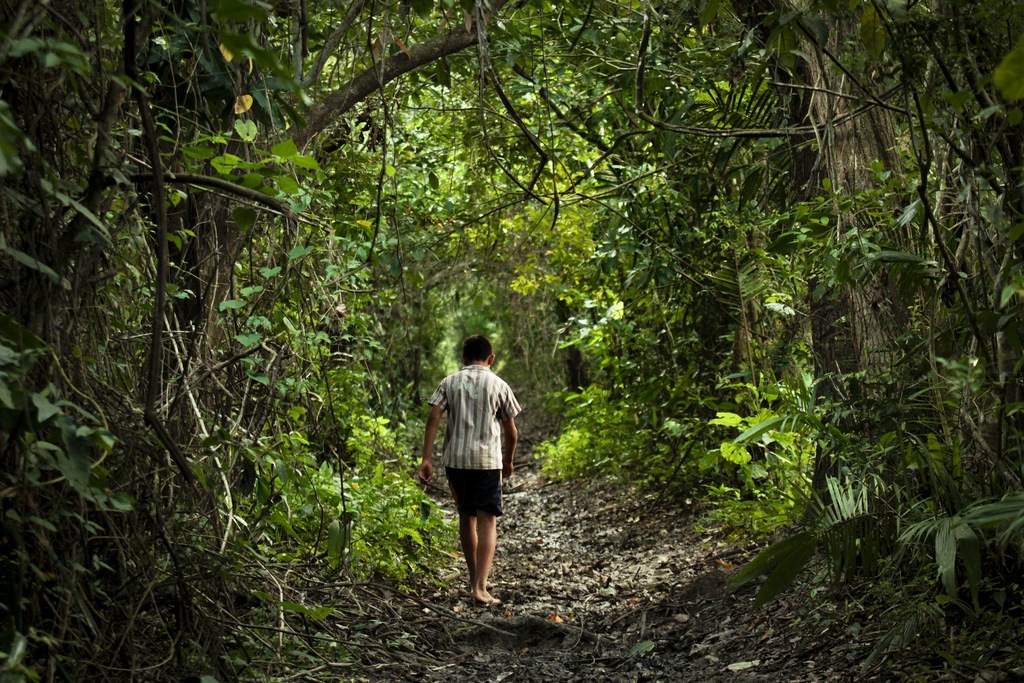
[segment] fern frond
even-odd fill
[[[791,585],[799,573],[807,564],[813,555],[818,539],[812,531],[804,531],[768,547],[761,551],[756,558],[739,571],[729,584],[730,588],[736,589],[750,582],[764,574],[769,573],[768,577],[762,585],[755,598],[754,606],[758,607],[778,595]]]
[[[943,613],[940,606],[934,603],[922,605],[895,626],[882,637],[873,649],[862,665],[862,671],[866,671],[881,657],[888,651],[901,649],[918,640],[920,632],[930,626],[940,625],[943,620]]]

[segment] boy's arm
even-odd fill
[[[433,472],[432,459],[432,453],[433,447],[443,410],[440,406],[434,405],[429,413],[426,424],[424,441],[422,455],[422,460],[417,472],[418,478],[425,484],[429,482],[432,477]]]
[[[513,472],[513,461],[518,439],[518,432],[513,418],[510,418],[502,422],[503,440],[503,449],[502,476],[507,477],[511,476]]]

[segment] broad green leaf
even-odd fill
[[[271,268],[263,267],[259,269],[260,274],[267,279],[277,276],[281,272],[282,268],[279,266]]]
[[[1000,299],[999,308],[1001,309],[1005,307],[1009,301],[1017,291],[1017,286],[1010,285],[1003,288]]]
[[[255,172],[250,172],[242,176],[241,183],[246,188],[259,190],[265,185],[265,177],[263,174]]]
[[[52,268],[35,258],[21,251],[8,246],[5,241],[0,236],[0,250],[12,257],[17,262],[44,275],[56,284],[62,286],[66,289],[70,288],[70,284],[62,281],[59,275]]]
[[[885,50],[887,37],[883,21],[872,3],[865,3],[861,20],[860,30],[862,43],[870,56],[876,60],[880,60]]]
[[[244,346],[247,347],[257,344],[262,340],[262,336],[258,333],[250,333],[248,334],[240,334],[235,336],[236,341],[237,341]]]
[[[37,412],[37,419],[40,424],[44,423],[56,415],[60,414],[60,408],[50,402],[48,398],[39,393],[33,393],[31,397],[33,404],[36,408]]]
[[[256,123],[251,120],[239,120],[234,121],[234,129],[242,140],[248,142],[254,141],[258,134],[258,129]]]
[[[873,260],[884,262],[899,263],[907,263],[924,265],[933,267],[939,265],[933,260],[928,259],[916,254],[891,250],[882,250],[872,256]]]
[[[801,15],[798,20],[799,24],[812,36],[817,47],[826,47],[829,36],[829,27],[827,23],[819,18],[805,15]]]
[[[189,158],[204,160],[211,159],[215,156],[215,152],[212,148],[205,146],[187,146],[182,149],[182,152]]]
[[[225,154],[213,158],[210,163],[217,172],[225,175],[230,173],[233,169],[237,167],[242,160],[238,156],[231,154]]]
[[[284,610],[294,612],[308,616],[316,620],[321,620],[334,613],[334,609],[328,606],[324,606],[311,608],[295,602],[287,601],[283,601],[279,603]]]
[[[414,11],[422,18],[427,18],[430,14],[433,8],[434,0],[412,0],[411,4]]]
[[[780,235],[769,244],[766,249],[769,253],[778,254],[789,254],[794,252],[800,247],[799,243],[803,238],[802,234],[798,232],[785,232]]]
[[[1023,36],[996,69],[994,73],[994,80],[995,84],[1005,98],[1009,100],[1024,99],[1024,38]]]
[[[43,41],[35,38],[22,38],[11,42],[8,47],[9,51],[9,56],[13,58],[19,58],[31,52],[39,51],[43,46]]]
[[[750,427],[734,439],[734,443],[740,444],[756,440],[764,434],[775,429],[782,429],[785,423],[787,418],[783,416],[779,416],[762,421]]]
[[[7,383],[6,378],[0,375],[0,403],[8,408],[13,410],[17,408],[14,397],[9,384]]]
[[[251,371],[247,371],[247,376],[251,379],[265,386],[270,386],[270,380],[269,376],[264,373],[258,373]]]
[[[91,493],[89,484],[91,471],[89,457],[92,451],[90,442],[80,435],[78,427],[70,417],[64,416],[56,421],[60,427],[65,447],[55,455],[56,468],[66,477],[68,481],[79,493],[86,494]]]
[[[704,0],[702,7],[701,7],[698,20],[701,27],[705,27],[712,23],[718,16],[720,7],[720,0]]]
[[[737,427],[743,424],[744,422],[743,418],[735,413],[725,412],[718,412],[716,418],[709,421],[709,424]]]
[[[328,530],[328,544],[327,557],[329,565],[332,569],[336,569],[340,566],[343,550],[341,523],[337,518],[330,523]]]
[[[292,159],[299,156],[299,151],[294,141],[290,138],[275,145],[271,148],[271,152],[278,157],[285,159]]]
[[[273,461],[276,473],[284,485],[288,484],[291,478],[291,470],[287,464],[283,459],[274,459]]]
[[[107,498],[112,507],[120,511],[129,511],[134,509],[135,501],[132,497],[122,492],[117,492]]]
[[[303,155],[298,155],[293,158],[292,161],[296,166],[312,170],[320,170],[319,164],[314,157]]]
[[[247,301],[239,299],[224,300],[219,304],[218,309],[221,312],[228,310],[234,310],[242,308],[247,305]]]
[[[288,260],[295,260],[303,257],[309,254],[316,249],[313,245],[302,246],[304,245],[297,245],[288,252]]]
[[[16,350],[31,350],[43,348],[43,343],[37,336],[8,315],[0,313],[0,335],[12,342]]]
[[[957,592],[955,577],[955,572],[957,553],[957,545],[954,533],[954,526],[963,523],[957,519],[943,519],[936,531],[934,543],[935,556],[941,581],[946,592],[951,598],[956,596]]]
[[[256,211],[250,207],[246,206],[241,206],[234,209],[232,213],[234,221],[242,232],[248,232],[253,226],[257,217]]]
[[[293,195],[298,193],[300,189],[300,186],[296,180],[290,176],[284,175],[275,177],[275,179],[279,188],[286,194]]]
[[[721,457],[727,461],[739,465],[744,465],[750,462],[751,456],[746,450],[744,446],[730,442],[721,444],[720,449]]]

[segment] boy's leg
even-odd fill
[[[462,549],[467,565],[471,591],[473,587],[476,573],[478,547],[477,536],[477,517],[473,515],[460,513],[459,518],[459,536]]]
[[[472,566],[471,577],[471,592],[474,599],[489,603],[494,600],[487,590],[487,580],[491,568],[496,547],[496,515],[482,510],[478,510],[475,519],[475,562]]]

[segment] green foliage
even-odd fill
[[[313,0],[306,21],[284,19],[286,7],[244,0],[175,3],[150,22],[121,15],[130,4],[82,3],[60,17],[15,1],[0,62],[6,99],[0,103],[0,274],[0,424],[5,555],[5,666],[14,676],[37,677],[50,656],[79,678],[129,659],[160,674],[151,639],[175,644],[175,662],[204,657],[194,641],[238,636],[194,607],[225,606],[248,562],[412,583],[451,546],[451,531],[408,477],[424,392],[456,362],[451,350],[467,332],[486,331],[498,343],[500,367],[533,411],[552,390],[566,429],[539,449],[550,474],[612,476],[673,491],[708,491],[716,521],[758,535],[805,516],[806,527],[756,560],[743,577],[768,572],[764,597],[781,590],[820,552],[836,581],[879,572],[956,603],[966,588],[976,609],[1019,595],[1006,569],[1019,560],[1022,445],[1022,287],[1020,182],[1021,112],[1005,103],[1020,96],[1021,3],[811,2],[796,10],[730,12],[718,1],[520,3],[485,27],[487,42],[374,87],[367,99],[332,109],[358,81],[415,45],[454,29],[471,2],[414,0],[387,11],[371,2],[342,33],[336,7]],[[261,587],[264,611],[317,620],[325,610]],[[167,223],[159,226],[151,175],[158,160],[165,170]],[[135,28],[138,80],[124,83],[125,27]],[[886,566],[898,520],[912,564]],[[907,604],[908,624],[937,623],[934,611]],[[169,633],[165,602],[177,604],[180,632]],[[326,126],[316,140],[306,138],[307,115]]]
[[[706,476],[723,482],[708,485],[710,500],[716,505],[708,514],[709,519],[722,523],[733,532],[761,536],[797,520],[806,507],[816,446],[829,433],[815,413],[812,382],[805,372],[793,380],[772,385],[764,384],[760,389],[750,384],[730,384],[737,410],[751,411],[749,418],[730,411],[719,411],[709,425],[729,428],[725,434],[739,432],[733,439],[721,442],[716,448],[709,448],[699,461],[700,470]]]
[[[351,565],[356,576],[369,577],[377,573],[400,581],[412,578],[419,579],[440,563],[442,557],[449,556],[454,547],[453,529],[450,523],[441,519],[439,510],[410,476],[413,465],[400,456],[390,463],[380,460],[382,442],[388,442],[383,451],[395,454],[400,442],[387,430],[386,421],[378,418],[353,432],[354,442],[362,444],[376,444],[376,449],[357,449],[353,471],[346,478],[348,503],[347,510],[353,521]]]
[[[578,394],[567,394],[563,397],[566,403],[566,425],[557,438],[541,445],[535,455],[543,461],[545,471],[560,478],[594,477],[607,477],[628,479],[638,471],[632,467],[647,459],[651,444],[651,435],[640,428],[638,416],[612,399],[609,392],[594,385]]]
[[[130,510],[131,500],[122,494],[114,494],[105,487],[107,470],[100,465],[115,445],[115,438],[100,422],[99,418],[72,402],[61,398],[53,384],[36,391],[32,387],[35,366],[41,362],[52,362],[51,353],[35,335],[7,316],[0,314],[0,434],[3,438],[0,447],[18,463],[17,474],[3,481],[12,493],[66,482],[77,494],[98,505]]]
[[[979,595],[988,572],[1004,573],[1010,567],[1019,567],[1024,557],[1024,495],[1010,495],[997,502],[978,502],[965,509],[961,514],[924,519],[908,526],[900,535],[902,552],[932,560],[937,567],[937,573],[946,600],[958,601],[959,589],[962,584],[957,578],[962,574],[966,582],[975,613],[981,609]],[[925,549],[927,541],[932,541],[933,551],[929,554]]]
[[[1024,60],[1024,38],[1021,38],[995,70],[994,77],[996,85],[1006,99],[1011,100],[1024,99]]]
[[[765,548],[732,578],[730,585],[737,589],[764,574],[768,575],[758,592],[754,602],[755,607],[762,605],[789,588],[821,548],[833,580],[849,580],[858,575],[874,576],[879,570],[879,559],[887,555],[895,539],[895,515],[889,499],[893,492],[882,480],[875,478],[862,482],[841,483],[837,478],[828,478],[828,501],[817,501],[816,521],[811,527]]]

